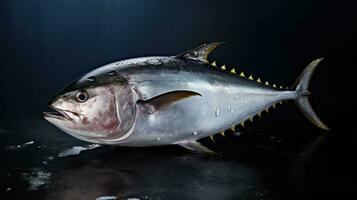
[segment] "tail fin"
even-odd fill
[[[304,70],[300,75],[296,82],[295,82],[294,86],[298,94],[298,96],[296,100],[296,103],[298,107],[302,112],[312,123],[321,128],[326,130],[330,130],[318,117],[312,109],[310,104],[308,100],[308,97],[311,93],[307,90],[309,85],[310,79],[317,66],[323,59],[324,58],[319,58],[310,63]]]

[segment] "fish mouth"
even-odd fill
[[[58,119],[63,121],[67,120],[68,121],[72,121],[72,118],[65,112],[69,112],[68,111],[57,108],[53,106],[47,106],[53,110],[54,111],[48,112],[43,112],[44,117],[53,118]]]

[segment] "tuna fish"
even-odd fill
[[[236,125],[244,125],[245,120],[252,120],[254,116],[260,116],[262,112],[285,100],[294,100],[302,112],[312,123],[321,128],[328,130],[327,126],[320,120],[312,109],[308,100],[309,93],[308,88],[310,79],[317,66],[321,62],[322,58],[313,61],[304,69],[292,88],[284,88],[262,82],[260,78],[254,79],[252,75],[248,76],[234,68],[229,68],[224,65],[219,67],[215,62],[209,62],[207,56],[222,43],[210,43],[174,56],[162,56],[135,58],[112,63],[93,70],[71,83],[50,101],[49,105],[55,112],[44,112],[44,118],[65,132],[81,140],[99,144],[116,145],[137,147],[167,145],[179,145],[189,150],[208,153],[212,151],[200,144],[197,140],[220,133],[224,135],[224,131],[228,129],[235,130]]]

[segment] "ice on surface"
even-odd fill
[[[34,141],[30,141],[28,142],[27,142],[23,144],[24,146],[32,144],[34,144]]]
[[[89,144],[91,145],[81,146],[74,146],[59,153],[58,156],[59,157],[66,157],[74,155],[78,155],[79,154],[83,151],[94,149],[99,147],[102,145],[96,144]]]
[[[53,156],[49,156],[45,158],[48,160],[53,160],[55,158]]]
[[[30,140],[32,141],[29,141],[19,145],[9,145],[5,147],[10,150],[14,150],[21,149],[27,146],[34,144],[34,141]]]
[[[112,196],[102,196],[97,198],[95,199],[97,200],[114,200],[118,199],[118,197]]]
[[[241,136],[242,134],[242,132],[238,131],[234,132],[234,135],[237,136]]]
[[[95,199],[98,200],[115,200],[120,199],[118,197],[114,196],[102,196]],[[131,197],[129,198],[125,199],[127,200],[141,200],[139,198]]]
[[[24,173],[22,174],[24,179],[28,181],[30,185],[28,189],[28,190],[32,190],[34,191],[38,190],[39,187],[46,184],[49,181],[51,174],[50,172],[47,172],[41,169],[36,168],[31,171],[33,172],[28,173]]]

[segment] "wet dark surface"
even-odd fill
[[[143,200],[216,199],[270,200],[281,199],[351,199],[354,195],[356,180],[355,149],[357,142],[355,131],[355,99],[356,37],[356,7],[351,1],[317,0],[306,1],[296,0],[224,0],[179,0],[175,1],[159,0],[146,1],[142,0],[1,0],[0,6],[0,199],[95,199],[102,196],[114,196],[119,199]],[[315,58],[325,57],[312,79],[310,87],[310,101],[315,112],[333,130],[328,134],[314,126],[303,117],[293,103],[287,105],[251,124],[241,130],[241,136],[228,135],[215,137],[216,143],[204,139],[203,143],[222,155],[214,157],[194,154],[176,146],[151,148],[95,147],[71,137],[42,120],[41,114],[47,102],[70,81],[99,66],[126,58],[154,55],[173,55],[211,41],[226,41],[224,45],[211,54],[210,60],[228,66],[235,66],[249,74],[279,85],[291,86],[305,66]],[[78,155],[64,156],[69,153],[84,150]]]
[[[349,194],[349,182],[355,179],[347,173],[350,166],[342,163],[343,155],[338,156],[328,149],[334,146],[341,146],[341,141],[333,141],[334,136],[324,135],[295,138],[291,136],[278,136],[270,135],[265,131],[251,130],[247,129],[239,136],[229,135],[225,138],[217,136],[215,144],[208,140],[202,142],[221,154],[217,156],[209,156],[192,153],[178,147],[134,148],[113,147],[105,146],[82,151],[77,155],[63,154],[74,146],[86,148],[89,144],[81,142],[63,133],[44,121],[23,120],[16,122],[2,121],[2,127],[6,127],[1,130],[0,190],[1,196],[13,199],[94,199],[105,196],[121,199],[264,199],[323,199],[336,195],[341,196]],[[341,154],[349,148],[340,149],[336,151]]]

